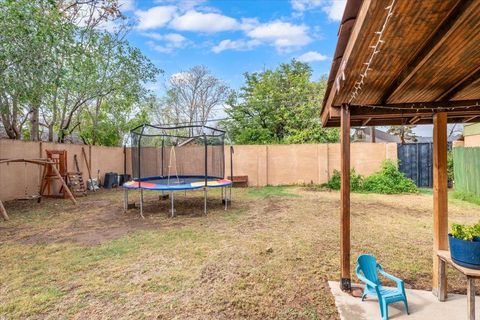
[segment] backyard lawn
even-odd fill
[[[187,199],[180,193],[176,198],[177,218],[168,218],[170,201],[158,201],[158,193],[146,193],[145,220],[140,218],[136,209],[123,214],[123,193],[119,191],[104,191],[79,199],[79,205],[75,206],[65,200],[44,199],[41,204],[17,201],[5,204],[12,220],[0,223],[0,318],[64,318],[229,319],[339,319],[327,281],[339,279],[339,192],[309,190],[301,187],[265,187],[233,190],[233,206],[224,212],[218,189],[209,193],[209,213],[204,217],[202,193],[187,193]],[[409,288],[429,289],[431,280],[432,234],[432,194],[423,193],[406,195],[352,194],[352,261],[361,253],[373,253],[388,271],[403,278]],[[450,203],[450,222],[477,222],[479,206],[452,199]],[[463,292],[464,284],[455,272],[450,273],[450,291]]]

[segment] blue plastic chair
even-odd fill
[[[407,314],[409,314],[407,298],[406,295],[403,280],[391,275],[384,271],[380,264],[378,264],[375,258],[370,255],[362,255],[357,258],[356,274],[359,280],[360,280],[366,284],[362,297],[362,302],[367,295],[376,296],[379,302],[382,320],[388,320],[388,304],[396,302],[403,301]],[[383,287],[378,276],[378,273],[391,280],[397,283],[397,287],[395,289]]]

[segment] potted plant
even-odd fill
[[[456,263],[467,268],[480,269],[480,223],[476,223],[478,224],[470,225],[452,224],[451,231],[449,235],[449,243],[452,260]]]

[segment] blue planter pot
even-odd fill
[[[453,261],[459,265],[469,268],[476,269],[480,269],[480,238],[477,237],[470,241],[458,239],[454,237],[449,234],[449,242],[451,257]]]

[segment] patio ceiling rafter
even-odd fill
[[[425,42],[419,51],[414,55],[412,60],[408,64],[395,79],[391,85],[387,87],[381,99],[382,104],[386,104],[392,95],[403,87],[414,76],[416,71],[418,71],[420,67],[424,65],[433,54],[433,53],[439,49],[447,38],[446,35],[451,32],[454,25],[471,4],[471,1],[459,1],[429,39]]]

